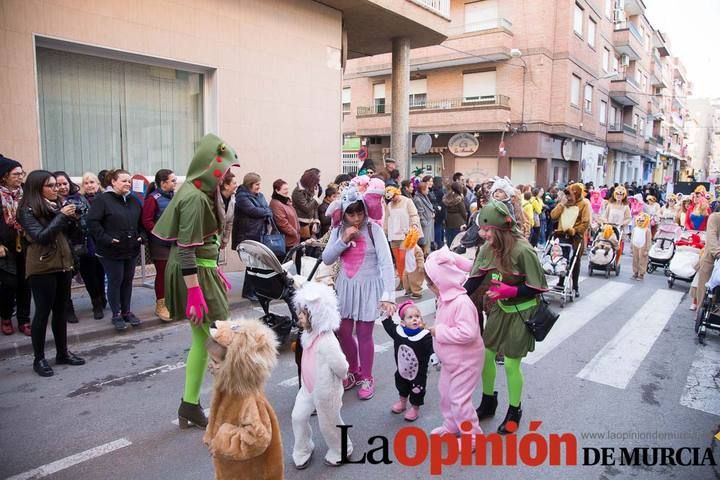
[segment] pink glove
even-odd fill
[[[204,315],[208,313],[208,309],[201,287],[197,286],[188,289],[186,312],[187,319],[193,319],[193,314],[192,310],[194,309],[194,318],[198,320],[198,322],[202,322]]]
[[[487,291],[494,293],[493,297],[495,300],[499,300],[516,297],[518,292],[518,288],[501,282],[497,280],[492,280],[491,283],[492,286]]]
[[[232,289],[232,285],[229,281],[224,273],[221,268],[217,269],[218,274],[223,282],[225,286],[227,291],[229,291]]]

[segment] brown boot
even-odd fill
[[[203,429],[207,427],[208,420],[201,405],[199,404],[192,404],[182,400],[178,411],[178,418],[180,429],[187,429],[190,425],[194,425]]]
[[[162,321],[167,322],[173,321],[166,306],[164,297],[161,299],[157,299],[155,313]]]

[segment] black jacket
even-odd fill
[[[260,241],[261,236],[264,232],[268,221],[272,218],[272,211],[262,193],[253,194],[242,184],[237,191],[235,199],[235,206],[232,231],[232,248],[235,249],[239,243],[245,240],[251,240]]]
[[[132,258],[140,254],[141,241],[137,241],[142,235],[141,218],[141,203],[135,196],[131,194],[124,197],[113,192],[106,192],[99,195],[93,202],[87,215],[87,223],[89,231],[95,242],[97,256],[118,260]],[[113,239],[117,239],[119,243],[112,243]]]

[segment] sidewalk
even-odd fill
[[[130,336],[134,332],[145,331],[149,329],[175,325],[180,322],[164,322],[155,315],[155,296],[152,284],[154,277],[145,280],[151,287],[143,286],[138,274],[135,279],[132,301],[132,311],[142,322],[141,326],[134,328],[130,326],[123,332],[116,332],[111,322],[111,313],[109,309],[105,309],[105,317],[100,320],[94,320],[92,313],[92,306],[87,292],[83,286],[73,286],[72,296],[76,314],[79,319],[79,323],[67,325],[68,345],[71,349],[78,344],[88,341],[111,337],[121,338]],[[0,360],[26,354],[32,353],[31,337],[18,333],[16,328],[15,334],[7,336],[0,334]],[[241,297],[244,278],[244,272],[225,272],[233,286],[229,296],[231,310],[252,306],[251,302]],[[47,330],[46,350],[54,349],[54,340],[49,323]],[[16,326],[16,320],[13,318],[13,325]],[[35,307],[30,305],[33,313]]]

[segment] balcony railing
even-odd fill
[[[636,135],[638,133],[637,132],[636,128],[632,127],[631,125],[623,124],[622,128],[624,132],[632,135]]]
[[[635,37],[641,44],[644,44],[644,40],[641,34],[637,28],[633,23],[629,21],[621,22],[615,24],[615,31],[619,30],[628,29]]]
[[[448,35],[450,36],[461,35],[467,33],[479,32],[487,30],[500,29],[512,30],[512,23],[508,20],[504,18],[495,18],[477,22],[455,26],[448,29]]]
[[[502,107],[509,108],[509,97],[502,95],[490,95],[484,96],[459,98],[424,101],[416,101],[410,104],[410,112],[468,108],[483,107]],[[357,107],[357,116],[362,116],[391,113],[391,104],[386,104],[361,107]]]
[[[437,12],[446,17],[450,17],[450,0],[409,0],[412,2],[423,6],[430,10]]]

